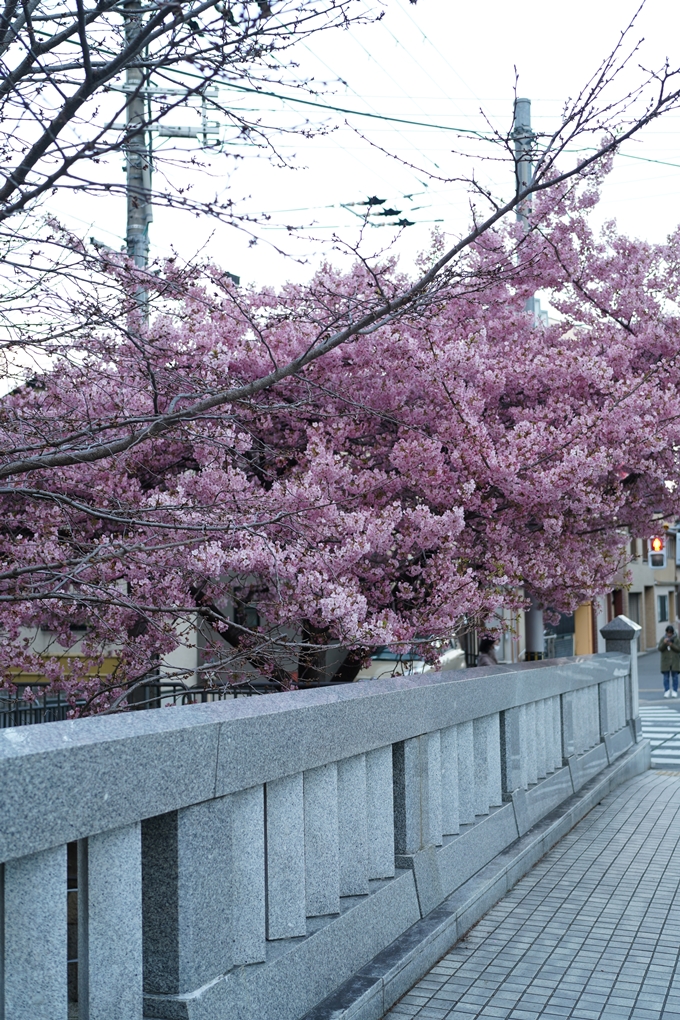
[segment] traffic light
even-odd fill
[[[666,540],[665,536],[652,536],[649,541],[649,556],[648,558],[649,566],[653,568],[662,568],[666,567]]]

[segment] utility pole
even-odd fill
[[[513,136],[515,150],[516,182],[517,189],[520,193],[530,186],[533,170],[531,155],[533,136],[531,125],[531,100],[527,98],[517,98],[515,102],[514,113]],[[530,222],[528,217],[530,198],[521,203],[517,208],[517,218],[527,230]]]
[[[516,187],[520,193],[531,185],[533,173],[531,153],[534,136],[531,127],[531,99],[518,97],[515,101],[513,135],[515,149]],[[530,608],[525,611],[525,661],[542,659],[544,654],[544,634],[543,609],[533,594],[529,593],[531,603]],[[526,199],[517,206],[516,218],[528,231],[529,225],[530,199]],[[526,310],[537,317],[536,299],[532,297],[527,299]]]
[[[151,184],[150,132],[139,131],[128,136],[126,157],[127,197],[127,222],[126,239],[127,253],[138,267],[144,269],[148,266],[149,244],[149,224],[153,218],[150,198]],[[127,94],[126,113],[126,127],[129,133],[146,122],[147,90],[142,67],[127,67],[125,89]],[[125,6],[125,29],[127,42],[133,41],[141,26],[141,0],[131,0]]]

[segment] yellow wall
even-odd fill
[[[574,654],[579,655],[592,654],[594,651],[592,637],[592,617],[591,602],[578,607],[574,616],[575,625],[574,648]]]
[[[26,673],[16,669],[10,669],[7,674],[12,676],[12,683],[33,684],[44,684],[48,682],[46,676],[38,673]],[[108,657],[103,660],[102,666],[98,673],[91,671],[89,675],[93,676],[98,675],[102,677],[109,677],[117,667],[119,660],[113,657]],[[65,656],[62,658],[73,658],[77,656]]]
[[[656,617],[655,594],[655,589],[653,585],[646,585],[644,591],[645,629],[644,628],[645,649],[655,648],[657,643],[656,638]]]

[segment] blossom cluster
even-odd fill
[[[679,332],[680,232],[656,246],[622,237],[611,223],[598,233],[590,223],[596,192],[563,187],[536,202],[528,235],[513,225],[486,234],[445,279],[406,313],[332,350],[300,372],[243,399],[218,404],[110,457],[87,460],[88,441],[114,440],[197,399],[257,379],[294,359],[377,298],[402,293],[410,284],[393,263],[343,273],[326,264],[307,284],[274,289],[238,289],[211,265],[189,280],[170,267],[156,282],[164,304],[146,326],[89,337],[86,351],[54,348],[50,369],[3,399],[0,411],[2,525],[0,531],[0,664],[6,685],[20,672],[39,674],[74,698],[88,696],[94,708],[108,707],[122,686],[151,675],[162,658],[200,629],[233,679],[253,672],[293,679],[314,660],[314,648],[348,648],[357,669],[376,647],[422,644],[427,657],[465,621],[487,618],[500,608],[520,609],[529,592],[554,611],[568,611],[611,586],[624,567],[627,534],[650,535],[659,516],[677,514],[680,435]],[[548,292],[555,317],[545,324],[526,309],[535,291]],[[59,452],[83,449],[82,462],[59,465]]]

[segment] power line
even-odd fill
[[[462,84],[467,88],[471,95],[477,102],[481,101],[474,91],[469,85],[461,76],[457,70],[444,54],[437,47],[414,18],[408,9],[404,8],[399,1],[397,5],[401,11],[421,34],[423,38],[446,64]],[[508,97],[504,97],[502,101],[506,102]],[[466,97],[466,102],[470,97]]]
[[[624,157],[630,159],[672,167],[680,169],[680,163],[675,163],[636,155],[624,152],[619,150],[616,154]],[[571,153],[588,152],[597,152],[598,150],[593,147],[586,147],[586,148],[575,150],[565,150]]]
[[[359,116],[413,126],[450,131],[472,135],[488,141],[498,141],[495,137],[483,132],[446,125],[428,123],[365,111],[360,111],[291,96],[285,96],[272,91],[256,89],[238,85],[230,82],[219,80],[219,84],[238,91],[267,96],[285,101],[343,113],[355,116]],[[198,75],[186,74],[191,77],[199,77]]]
[[[399,88],[401,88],[404,98],[408,101],[414,102],[420,109],[421,114],[427,115],[420,104],[420,101],[415,97],[411,97],[403,86],[375,57],[373,53],[368,50],[356,35],[351,34],[350,37],[355,45],[359,47],[367,57],[369,61],[373,62],[380,70],[387,77]],[[423,151],[422,147],[418,147],[410,136],[399,130],[399,134],[413,149],[420,157],[425,157],[434,167],[439,172],[441,167],[428,155]],[[352,91],[359,98],[366,99],[365,95],[360,97],[352,86]],[[378,113],[374,106],[373,112]],[[324,65],[328,67],[324,60]],[[309,50],[309,46],[305,47]]]
[[[499,139],[487,133],[454,126],[423,122],[366,111],[360,111],[292,96],[287,96],[271,91],[246,87],[219,79],[218,83],[233,90],[276,98],[280,100],[332,111],[395,123],[473,135],[487,141],[498,143]],[[619,150],[617,154],[630,159],[680,168],[679,164],[631,154]],[[598,150],[592,147],[576,150],[564,150],[571,153],[582,152],[594,152]],[[188,72],[181,72],[186,77],[201,77]]]

